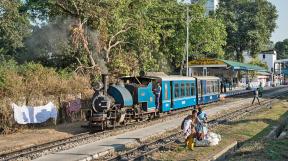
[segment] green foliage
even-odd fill
[[[274,30],[276,26],[277,12],[276,7],[266,0],[245,1],[237,0],[221,0],[217,12],[216,16],[221,19],[222,19],[226,26],[226,30],[228,35],[227,38],[226,53],[230,55],[230,57],[234,55],[230,54],[236,52],[236,57],[233,58],[239,61],[243,61],[243,57],[242,52],[246,50],[250,51],[253,57],[254,56],[265,47],[266,44],[268,44],[271,34]]]
[[[275,47],[274,47],[277,53],[277,59],[287,59],[288,57],[288,39],[285,39],[285,40],[277,42],[275,45]]]
[[[1,0],[0,7],[0,55],[4,55],[7,56],[7,55],[12,56],[16,53],[17,49],[21,48],[24,46],[22,41],[29,33],[29,23],[27,14],[22,12],[22,8],[23,6],[22,1],[18,0]]]
[[[97,58],[104,56],[107,64],[113,72],[119,69],[113,69],[117,63],[121,65],[121,60],[116,60],[120,62],[111,62],[112,58],[115,61],[116,55],[120,53],[134,53],[139,62],[138,68],[147,71],[156,71],[161,70],[169,73],[180,66],[184,57],[185,47],[186,25],[186,6],[180,3],[176,0],[165,1],[151,0],[144,1],[126,0],[114,1],[110,0],[104,1],[91,1],[93,0],[83,1],[79,0],[71,1],[66,0],[62,1],[56,0],[44,1],[28,0],[28,8],[34,16],[42,18],[46,16],[47,20],[49,19],[48,24],[52,24],[61,14],[63,20],[67,19],[71,20],[71,26],[80,21],[88,28],[84,35],[88,37],[89,50],[95,55],[99,55],[94,58],[97,63]],[[190,24],[190,52],[191,56],[198,57],[208,56],[216,57],[223,54],[222,46],[225,45],[226,34],[223,23],[214,17],[205,17],[203,3],[189,6],[190,14],[192,21]],[[80,58],[80,53],[70,51],[72,57],[76,57]],[[81,62],[85,64],[86,60],[81,58]],[[127,72],[127,68],[123,73],[119,72],[120,75]],[[39,46],[40,50],[43,47]],[[68,24],[62,24],[67,26]]]
[[[253,58],[249,63],[249,64],[256,65],[262,67],[266,69],[268,69],[268,67],[267,63],[263,62],[259,59],[257,58]]]
[[[192,13],[196,12],[197,13],[193,15],[192,20],[190,24],[190,28],[191,32],[190,37],[192,54],[196,54],[196,58],[210,57],[215,58],[220,57],[225,54],[224,53],[222,46],[226,45],[226,38],[227,34],[225,30],[225,26],[223,22],[219,20],[214,17],[210,17],[204,16],[205,11],[203,7],[204,6],[200,6],[194,5],[196,6],[192,6]]]
[[[126,76],[133,74],[135,74],[134,75],[139,73],[138,64],[139,63],[135,54],[131,53],[120,53],[118,54],[113,56],[111,63],[109,65],[110,73],[113,77]]]

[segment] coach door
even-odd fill
[[[171,105],[171,90],[170,81],[162,81],[162,94],[161,92],[162,96],[162,112],[165,112],[170,111],[172,106]]]

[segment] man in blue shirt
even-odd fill
[[[208,130],[207,126],[203,123],[206,123],[207,121],[207,115],[203,110],[202,112],[202,107],[199,106],[198,109],[197,118],[198,116],[199,121],[196,127],[196,130],[198,134],[198,140],[203,140],[205,135],[207,134]]]
[[[157,85],[155,90],[154,88],[156,99],[156,109],[158,109],[159,111],[160,101],[161,89],[160,82],[157,82]]]
[[[197,115],[199,119],[203,122],[206,122],[208,118],[207,119],[207,115],[203,110],[202,112],[202,107],[198,107],[198,111]]]

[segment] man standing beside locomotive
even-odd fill
[[[160,82],[157,82],[157,85],[155,89],[154,90],[156,98],[156,109],[158,109],[159,111],[160,101],[161,89]]]

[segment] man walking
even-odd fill
[[[260,105],[259,96],[259,88],[257,88],[254,92],[254,99],[253,97],[252,105],[253,105],[256,98],[257,98],[258,102],[259,106]]]

